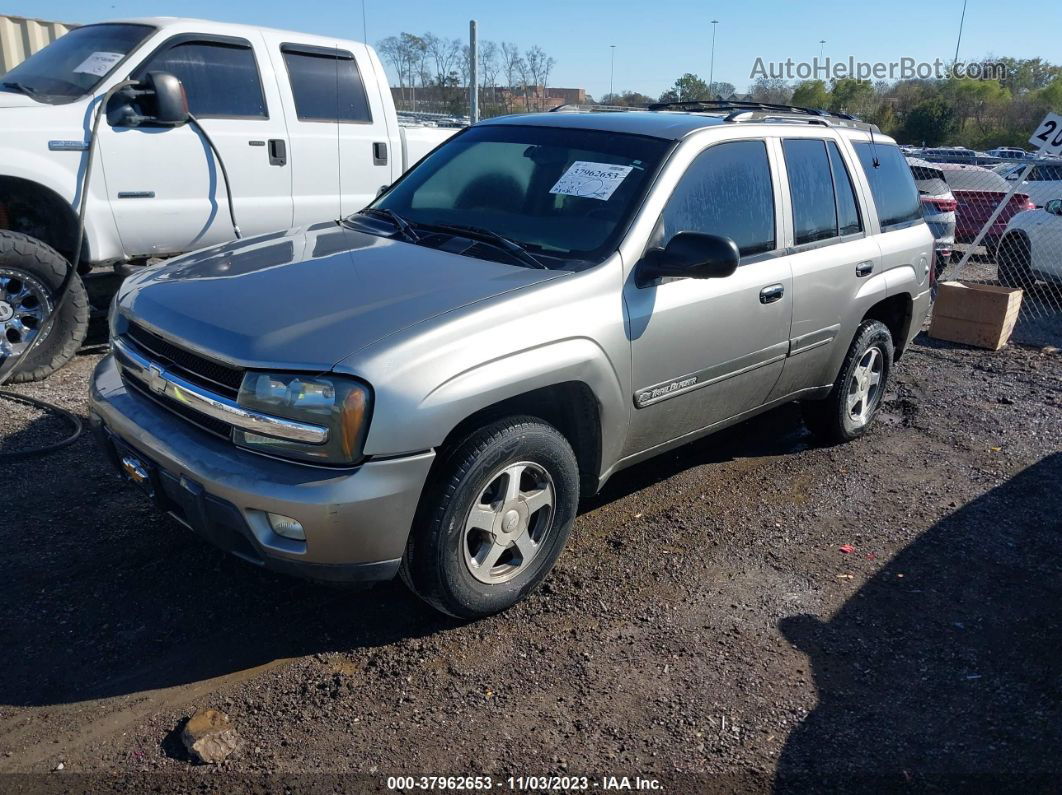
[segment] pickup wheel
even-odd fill
[[[27,360],[20,363],[10,381],[17,383],[42,380],[66,364],[74,355],[84,340],[89,323],[89,302],[83,282],[76,274],[69,286],[70,293],[59,314],[48,329],[44,329],[44,324],[58,300],[56,292],[61,286],[69,265],[59,253],[34,238],[0,229],[0,345],[11,355],[21,355],[43,330],[44,336],[37,341]]]
[[[563,548],[575,516],[579,497],[579,475],[576,459],[569,443],[557,429],[533,417],[511,417],[491,423],[468,436],[446,453],[423,498],[401,567],[401,576],[411,590],[435,608],[459,619],[475,619],[503,611],[528,595],[546,578]]]
[[[1001,285],[1007,287],[1028,289],[1032,287],[1035,282],[1031,268],[1031,255],[1029,241],[1024,235],[1016,234],[1010,234],[1003,239],[998,249],[998,279]]]
[[[825,444],[836,444],[856,439],[867,431],[881,402],[893,362],[894,346],[891,334],[884,324],[876,320],[866,320],[859,327],[833,387],[826,399],[801,403],[805,424]]]

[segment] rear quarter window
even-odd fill
[[[858,141],[854,147],[869,184],[881,227],[883,231],[892,228],[920,221],[922,217],[919,196],[910,167],[897,146]]]

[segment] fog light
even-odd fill
[[[300,522],[290,517],[272,513],[267,513],[268,521],[273,531],[279,535],[291,539],[305,541],[305,534],[304,529]]]

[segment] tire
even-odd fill
[[[400,569],[401,577],[417,596],[442,612],[461,619],[475,619],[501,612],[527,596],[544,581],[563,549],[576,514],[579,497],[579,474],[576,458],[567,440],[557,429],[533,417],[505,417],[474,432],[444,455],[423,497]],[[521,489],[518,495],[509,487],[513,482]],[[517,481],[511,475],[523,466]]]
[[[998,281],[1005,287],[1028,289],[1032,287],[1035,282],[1031,268],[1031,252],[1028,239],[1024,235],[1010,234],[1002,240],[999,247],[998,272]]]
[[[56,292],[61,286],[69,266],[66,260],[52,248],[29,236],[0,229],[0,334],[11,353],[18,355],[34,340],[32,321],[39,325],[53,309],[58,299]],[[19,362],[10,382],[21,383],[44,379],[63,366],[73,357],[85,339],[88,327],[90,310],[87,293],[80,277],[75,275],[69,285],[69,294],[60,312],[44,336],[35,344],[26,361]]]
[[[865,434],[871,425],[886,388],[893,361],[894,345],[891,334],[882,322],[875,320],[865,320],[859,327],[831,391],[824,400],[801,402],[806,427],[823,443],[831,445],[853,440]],[[862,401],[850,405],[856,391],[863,393]],[[867,390],[859,390],[860,378],[868,376],[863,383]],[[869,364],[871,369],[867,371],[862,367]],[[861,419],[854,417],[857,412]]]

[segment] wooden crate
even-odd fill
[[[938,284],[938,293],[933,308],[929,335],[934,338],[994,350],[1002,348],[1009,340],[1019,314],[1023,293],[1022,289],[959,281],[948,281]]]

